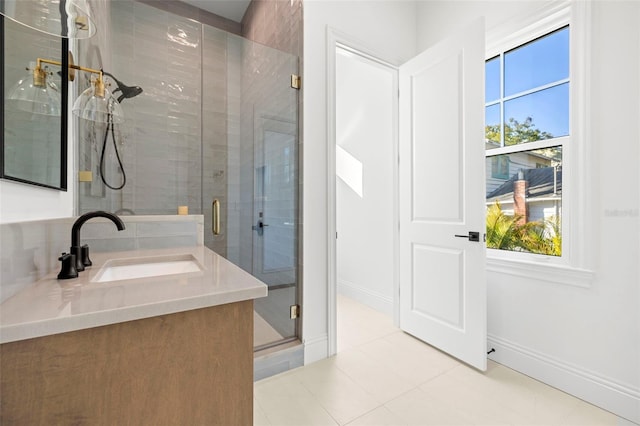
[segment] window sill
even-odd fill
[[[520,277],[585,288],[590,288],[595,276],[595,272],[589,270],[554,264],[555,265],[510,259],[491,257],[488,256],[486,261],[487,267],[487,271]]]

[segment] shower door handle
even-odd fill
[[[214,199],[212,203],[212,231],[213,235],[219,235],[220,231],[220,202],[218,199]]]
[[[252,228],[252,230],[257,231],[258,235],[261,236],[263,235],[265,226],[266,227],[270,225],[266,224],[264,224],[262,220],[258,220],[257,225],[253,225]]]

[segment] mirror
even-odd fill
[[[0,44],[2,48],[0,55],[0,92],[3,100],[0,122],[4,130],[0,135],[0,178],[65,191],[67,190],[67,130],[68,82],[68,40],[44,34],[26,27],[0,16]],[[48,86],[59,95],[60,104],[55,115],[44,115],[25,111],[19,108],[18,101],[9,99],[12,89],[20,80],[27,79],[29,83],[34,78],[27,68],[34,69],[37,58],[43,58],[61,62],[61,66],[46,64]]]

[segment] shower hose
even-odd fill
[[[114,125],[111,114],[108,114],[107,126],[104,137],[102,147],[100,161],[100,173],[101,179],[105,186],[113,190],[121,190],[125,186],[126,182],[126,174],[119,153],[115,137]],[[110,132],[111,133],[113,145],[118,163],[120,169],[122,173],[122,182],[120,186],[113,186],[107,182],[105,175],[105,154],[108,136]]]

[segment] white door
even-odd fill
[[[486,299],[484,230],[485,226],[484,127],[484,20],[478,20],[461,32],[441,42],[400,67],[399,213],[400,223],[400,325],[403,330],[428,343],[481,370],[486,370]],[[468,238],[470,231],[478,233],[477,242]]]

